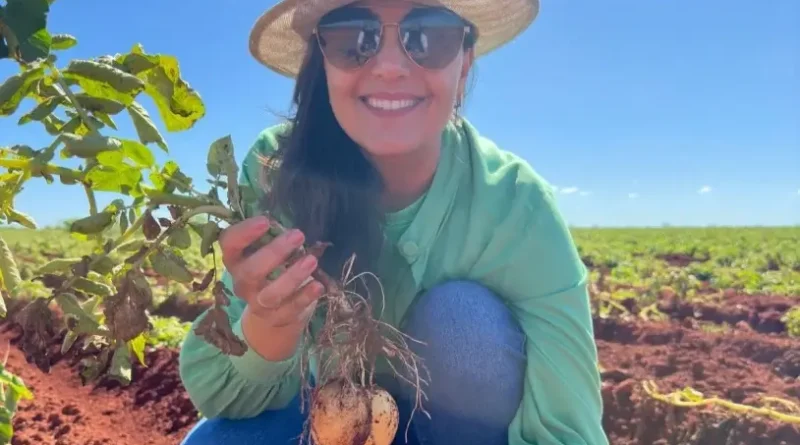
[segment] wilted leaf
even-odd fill
[[[230,136],[225,136],[213,142],[210,147],[207,156],[207,170],[211,176],[225,175],[229,169],[226,167],[230,162],[235,164],[232,140]]]
[[[155,101],[162,119],[168,131],[181,131],[191,128],[197,120],[205,115],[205,107],[199,94],[182,78],[178,62],[175,57],[166,55],[154,55],[146,54],[142,46],[137,43],[128,54],[117,57],[117,62],[122,64],[138,77],[146,82],[145,92]]]
[[[10,249],[4,239],[0,236],[0,289],[4,289],[12,295],[22,281],[15,259]]]
[[[162,229],[155,218],[150,210],[147,210],[143,216],[143,223],[142,225],[144,234],[146,239],[151,241],[157,238],[160,234]]]
[[[245,342],[233,333],[230,322],[225,311],[218,306],[215,306],[207,311],[194,330],[194,333],[219,349],[226,355],[230,355],[239,356],[244,355],[248,348]]]

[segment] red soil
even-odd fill
[[[641,389],[641,381],[653,379],[664,394],[690,386],[709,397],[717,396],[739,403],[758,405],[762,395],[779,397],[800,405],[800,341],[788,337],[780,318],[793,301],[789,298],[729,295],[718,305],[677,303],[667,298],[658,306],[672,317],[668,323],[595,319],[596,335],[603,372],[604,425],[612,445],[722,444],[731,445],[787,445],[800,443],[800,426],[756,416],[745,416],[717,408],[675,408],[649,398]],[[197,414],[181,386],[177,366],[177,350],[148,351],[146,369],[136,364],[132,384],[124,389],[112,382],[83,386],[76,370],[80,358],[71,352],[62,358],[58,353],[60,338],[54,338],[50,372],[46,373],[28,363],[16,345],[18,330],[7,325],[0,334],[0,342],[11,344],[7,368],[21,376],[34,392],[34,401],[22,401],[14,422],[16,433],[12,443],[18,445],[177,445],[196,419]],[[184,302],[174,301],[161,312],[193,318],[199,309]],[[730,323],[733,327],[725,333],[713,333],[701,328],[699,321]]]

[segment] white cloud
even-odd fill
[[[703,194],[710,193],[712,189],[710,186],[706,185],[704,186],[698,190],[698,193]]]
[[[560,190],[561,193],[564,194],[571,194],[575,193],[579,191],[578,187],[568,187]]]
[[[628,198],[633,199],[635,199],[639,197],[639,194],[637,193],[629,193],[628,196]]]

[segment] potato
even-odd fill
[[[396,433],[399,421],[399,413],[395,401],[388,392],[377,386],[369,388],[347,384],[340,378],[327,383],[316,391],[310,414],[311,439],[315,445],[390,445]]]

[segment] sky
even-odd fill
[[[543,0],[540,16],[519,38],[477,61],[474,81],[462,113],[488,138],[525,159],[545,179],[559,188],[559,207],[572,226],[800,225],[800,2],[794,0],[746,1],[742,0],[594,1]],[[141,0],[132,3],[95,0],[58,0],[51,9],[49,30],[76,35],[79,45],[58,54],[61,67],[70,59],[128,52],[134,44],[141,43],[146,51],[177,56],[184,78],[202,95],[207,113],[189,132],[165,133],[161,121],[156,119],[171,149],[168,155],[153,147],[159,163],[173,158],[197,182],[204,181],[208,145],[220,136],[231,135],[240,161],[259,132],[289,112],[293,81],[267,70],[249,56],[247,45],[251,24],[275,1],[238,0],[234,2]],[[43,226],[88,213],[83,190],[74,186],[47,185],[41,180],[28,183],[15,205]],[[18,118],[32,107],[27,100],[12,118],[0,118],[0,146],[23,143],[40,149],[53,140],[38,123],[17,126]],[[126,113],[116,118],[122,136],[133,136]],[[16,65],[1,61],[0,80],[16,72]],[[141,103],[157,118],[152,101],[143,96]],[[101,206],[117,196],[100,195]]]

